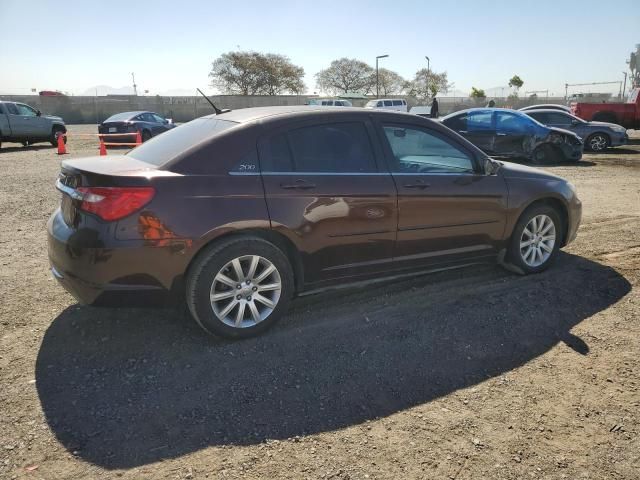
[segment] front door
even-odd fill
[[[48,138],[51,132],[50,122],[46,119],[41,117],[36,110],[29,106],[21,103],[16,103],[15,105],[18,111],[18,115],[21,119],[24,130],[27,132],[26,135],[32,138]]]
[[[535,124],[531,119],[523,115],[519,115],[504,111],[497,111],[495,114],[495,120],[496,136],[494,142],[494,151],[497,156],[522,157],[526,156],[526,152],[530,151],[529,145],[534,134],[535,130]]]
[[[472,152],[442,133],[425,127],[406,124],[383,123],[381,127],[386,141],[387,157],[398,192],[398,225],[397,242],[394,257],[395,261],[412,265],[417,262],[430,264],[445,263],[469,257],[494,254],[501,244],[505,226],[505,213],[507,190],[504,180],[498,176],[484,175]]]
[[[331,122],[327,120],[286,126],[268,134],[259,142],[260,161],[268,209],[273,229],[279,231],[291,239],[301,253],[306,284],[315,284],[335,278],[353,277],[378,271],[391,263],[396,232],[397,219],[395,186],[389,173],[381,171],[379,167],[383,160],[371,141],[373,128],[359,116],[352,121]]]

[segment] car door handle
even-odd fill
[[[507,136],[507,133],[497,133],[497,136]]]
[[[423,181],[417,181],[416,183],[406,184],[403,185],[404,188],[411,188],[424,189],[430,187],[430,184]]]
[[[465,134],[469,132],[465,130],[459,130],[458,133]]]
[[[293,183],[289,184],[284,183],[280,184],[280,187],[284,189],[296,189],[303,190],[312,189],[316,188],[316,185],[308,182],[304,180],[297,180]]]

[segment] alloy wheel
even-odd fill
[[[213,311],[217,318],[227,325],[236,328],[245,328],[254,326],[267,318],[275,309],[279,301],[282,289],[282,282],[280,274],[274,264],[266,258],[256,255],[248,255],[235,258],[222,267],[213,280],[210,291],[210,300]]]
[[[607,140],[601,135],[594,135],[589,141],[589,147],[594,151],[601,151],[607,148]]]
[[[553,252],[556,236],[556,231],[554,222],[548,215],[541,214],[533,217],[526,225],[522,233],[520,241],[520,254],[523,261],[530,267],[538,267],[542,265],[549,259]]]

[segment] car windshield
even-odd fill
[[[199,118],[168,131],[144,143],[127,154],[136,159],[159,167],[171,160],[181,153],[204,140],[222,132],[239,124],[236,122],[228,121],[215,118]]]
[[[376,100],[371,100],[366,103],[365,107],[374,107],[376,104]]]

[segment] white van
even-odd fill
[[[342,106],[349,107],[353,105],[350,101],[342,99],[310,99],[307,105],[326,106]]]
[[[398,111],[407,112],[407,102],[403,99],[378,99],[374,100],[370,100],[365,106],[365,108],[378,108],[382,109]]]

